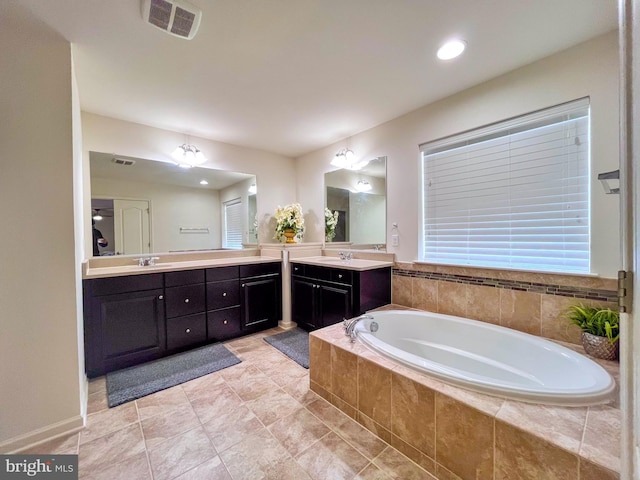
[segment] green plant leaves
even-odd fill
[[[619,312],[607,308],[593,307],[580,304],[570,306],[566,316],[574,324],[578,326],[585,332],[595,335],[608,338],[612,344],[619,340]]]

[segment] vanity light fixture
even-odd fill
[[[372,188],[371,184],[368,181],[364,180],[359,180],[356,185],[356,190],[360,192],[366,192],[371,190]]]
[[[103,218],[101,214],[100,216],[99,209],[97,209],[96,208],[95,213],[92,217],[93,220],[97,221],[101,221]]]
[[[257,192],[257,188],[256,184],[253,184],[249,187],[248,192],[251,194],[256,194]]]
[[[354,152],[348,148],[344,148],[339,151],[331,162],[331,165],[344,169],[353,170],[360,170],[370,162],[367,160],[357,161]]]
[[[442,60],[449,60],[457,57],[463,53],[466,47],[466,42],[459,40],[454,40],[447,42],[440,47],[437,52],[437,57]]]
[[[189,144],[182,144],[176,148],[172,155],[173,157],[181,168],[190,168],[204,163],[206,159],[204,155],[196,146]]]
[[[204,179],[199,182],[201,186],[202,185],[207,185],[210,183],[206,180]]]

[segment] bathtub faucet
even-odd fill
[[[356,335],[355,328],[357,323],[361,320],[368,319],[373,320],[372,315],[364,314],[354,318],[348,320],[344,318],[343,324],[345,331],[345,335],[350,337],[351,344],[356,341]]]

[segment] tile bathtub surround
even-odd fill
[[[226,342],[226,346],[241,359],[242,363],[120,406],[110,409],[100,397],[107,398],[104,377],[91,381],[89,387],[93,411],[88,415],[86,428],[80,432],[42,444],[22,453],[79,454],[79,479],[192,480],[372,480],[415,479],[434,480],[430,474],[309,389],[309,372],[263,341],[263,336],[279,332],[274,330]],[[343,409],[355,400],[355,377],[353,387],[338,390],[345,399]],[[331,348],[326,350],[329,377],[320,375],[320,379],[330,388],[333,383],[331,376]],[[350,382],[349,373],[334,376],[335,383]],[[337,363],[356,361],[355,357],[335,357]]]
[[[584,480],[595,478],[610,480],[619,478],[620,410],[612,406],[580,407],[563,407],[529,404],[490,396],[452,386],[379,356],[359,342],[351,344],[338,324],[313,332],[311,336],[310,376],[327,380],[322,384],[311,381],[311,389],[354,418],[367,429],[440,479],[541,479]],[[335,382],[347,381],[353,383],[353,357],[357,357],[356,368],[356,394],[355,405],[351,394],[350,403],[342,399],[346,387]]]
[[[575,344],[581,344],[581,333],[579,328],[567,321],[564,315],[570,305],[580,303],[603,306],[617,310],[617,279],[522,272],[397,262],[393,270],[392,283],[392,296],[394,304],[435,312],[465,317],[504,326],[528,333]]]

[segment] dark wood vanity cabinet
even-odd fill
[[[275,326],[282,317],[281,296],[281,264],[277,262],[134,275],[83,280],[84,308],[85,360],[87,376],[93,377],[207,343],[229,339]]]
[[[354,271],[345,269],[293,263],[292,268],[292,319],[302,328],[309,330],[320,328],[340,322],[345,318],[350,318],[361,314],[368,310],[389,304],[391,300],[391,267],[362,271]]]
[[[282,318],[281,291],[281,262],[276,262],[245,265],[240,265],[241,328],[245,334],[278,326],[278,320]]]
[[[171,351],[196,346],[207,341],[207,324],[205,304],[205,273],[204,269],[166,272],[165,275],[166,334],[167,342],[167,349]]]
[[[115,370],[163,356],[166,349],[165,314],[164,289],[163,274],[153,274],[84,280],[84,304],[85,368],[89,377],[99,376],[109,371]]]

